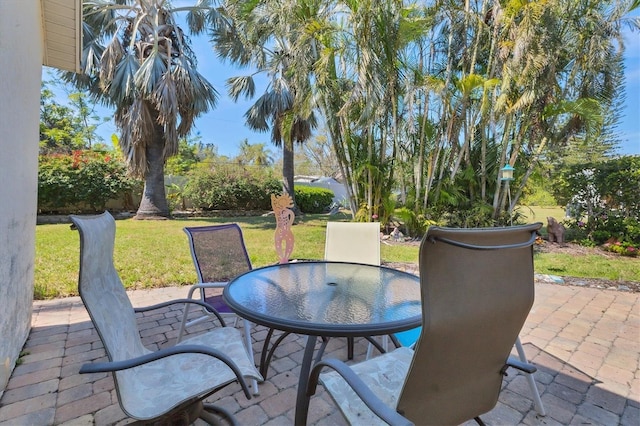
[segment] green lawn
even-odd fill
[[[518,212],[523,215],[525,220],[528,222],[542,222],[546,226],[547,221],[547,217],[554,217],[559,223],[563,220],[565,216],[565,211],[563,207],[555,206],[557,207],[539,206],[519,206],[517,209]]]
[[[242,228],[252,264],[257,267],[277,262],[273,239],[275,227],[274,216],[254,217],[179,219],[164,221],[150,221],[118,220],[115,249],[115,264],[126,287],[135,289],[180,285],[190,285],[197,281],[190,254],[186,235],[181,229],[186,226],[199,226],[218,223],[237,222]],[[69,224],[37,225],[36,236],[35,297],[39,299],[76,295],[79,253],[79,239],[77,231],[70,230]],[[640,281],[640,259],[590,257],[582,259],[550,254],[539,254],[535,256],[536,272],[560,275],[615,279],[627,281]],[[295,245],[292,257],[305,259],[322,258],[324,253],[325,229],[328,215],[307,215],[292,228],[295,238]],[[417,262],[418,247],[414,245],[391,245],[381,244],[381,259],[387,262]],[[336,215],[330,220],[348,220],[347,215]],[[539,218],[536,211],[535,220],[546,221]]]
[[[117,220],[114,261],[126,288],[145,288],[192,284],[196,282],[196,275],[192,262],[186,234],[181,229],[186,226],[200,226],[219,223],[235,222],[240,223],[253,267],[258,267],[278,262],[274,247],[275,220],[273,216],[260,217],[208,218],[151,221]],[[79,258],[79,237],[77,231],[70,230],[69,224],[37,225],[36,234],[35,290],[35,298],[40,299],[76,295]],[[321,259],[324,255],[324,243],[326,223],[329,217],[325,215],[307,215],[292,228],[295,238],[295,244],[292,258]],[[389,246],[382,244],[381,255],[384,260],[400,262],[417,262],[417,247]],[[348,220],[347,215],[336,215],[330,220]]]

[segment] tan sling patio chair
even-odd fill
[[[504,228],[456,229],[431,227],[421,242],[419,261],[423,314],[421,334],[414,350],[404,347],[349,367],[340,361],[333,359],[319,361],[312,371],[307,396],[314,395],[319,378],[349,422],[356,424],[438,424],[459,424],[473,418],[480,422],[479,416],[491,410],[496,405],[506,369],[511,366],[532,374],[536,368],[509,356],[534,301],[533,243],[541,223]],[[327,367],[334,370],[320,375],[321,370]]]
[[[221,409],[202,402],[205,398],[234,381],[239,382],[247,398],[252,398],[243,378],[261,379],[243,344],[240,332],[232,327],[225,327],[224,321],[211,306],[207,308],[219,318],[222,326],[215,329],[154,352],[146,348],[142,343],[136,320],[135,313],[162,308],[178,303],[193,303],[206,306],[203,302],[185,299],[175,300],[144,308],[133,308],[114,266],[113,257],[116,227],[114,218],[106,212],[95,216],[70,216],[80,233],[80,256],[79,293],[105,349],[109,361],[86,364],[81,367],[80,373],[112,372],[120,406],[128,416],[146,422],[162,421],[172,424],[180,419],[190,423],[199,417],[209,423],[217,423],[220,419],[212,413],[221,415],[233,423],[233,416]]]

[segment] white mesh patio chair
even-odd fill
[[[327,222],[325,245],[325,260],[331,261],[352,262],[379,266],[381,261],[380,258],[380,223],[376,222]]]
[[[107,212],[94,216],[70,216],[80,234],[80,267],[78,291],[105,349],[108,361],[85,364],[80,368],[80,373],[112,372],[119,403],[122,409],[128,416],[146,423],[161,422],[172,425],[181,420],[188,424],[200,418],[211,424],[220,422],[219,415],[233,423],[233,417],[223,409],[201,402],[208,396],[235,381],[239,382],[247,398],[252,398],[244,378],[262,380],[252,361],[247,355],[240,332],[232,327],[226,327],[223,318],[219,317],[222,326],[180,342],[173,346],[154,351],[148,349],[142,344],[135,313],[168,307],[176,303],[205,305],[201,301],[182,299],[167,302],[144,308],[133,308],[115,268],[113,258],[116,225],[114,218]],[[208,307],[213,314],[219,316],[213,307]]]
[[[403,347],[351,366],[335,359],[320,360],[313,369],[307,390],[307,397],[314,395],[319,379],[351,424],[432,425],[460,424],[472,418],[482,424],[479,416],[491,410],[497,404],[503,377],[510,366],[528,373],[535,373],[535,367],[509,356],[533,303],[534,297],[533,243],[541,223],[528,225],[503,228],[459,229],[430,227],[420,246],[419,262],[422,302],[422,326],[415,350]],[[320,374],[325,367],[333,371]]]
[[[380,252],[380,222],[327,222],[325,244],[325,260],[332,261],[349,262],[373,265],[378,266],[381,264]],[[354,342],[353,338],[348,338],[348,359],[353,359]],[[383,347],[387,347],[386,336],[383,336]],[[368,355],[371,351],[371,344],[369,344]],[[319,353],[322,354],[324,345]]]

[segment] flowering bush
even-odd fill
[[[624,217],[618,212],[608,211],[594,216],[585,221],[579,220],[571,220],[562,222],[567,230],[566,239],[572,241],[582,241],[589,240],[598,245],[604,244],[605,242],[613,240],[628,243],[634,246],[640,246],[640,222],[635,217]]]
[[[118,198],[122,194],[128,192],[134,187],[136,181],[127,176],[126,167],[123,162],[116,159],[107,153],[85,150],[76,150],[71,155],[63,154],[41,155],[39,159],[38,180],[38,207],[40,211],[48,212],[64,210],[74,207],[84,210],[88,205],[92,211],[101,211],[109,200]]]
[[[612,243],[605,243],[602,247],[607,251],[616,253],[625,256],[633,257],[637,257],[639,248],[629,243],[624,243],[616,241]]]

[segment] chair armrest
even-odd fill
[[[348,365],[341,361],[336,359],[326,359],[316,363],[311,373],[306,393],[308,399],[315,394],[321,370],[326,366],[334,370],[342,377],[369,409],[373,412],[385,422],[391,425],[413,425],[413,423],[391,408],[385,405],[356,374]]]
[[[134,312],[138,313],[166,307],[174,304],[181,303],[187,304],[188,303],[196,304],[202,306],[213,313],[217,318],[222,326],[226,328],[226,324],[222,317],[219,313],[214,307],[207,303],[200,300],[194,299],[176,299],[154,305],[143,307],[134,308]]]
[[[520,360],[514,357],[510,356],[507,361],[503,369],[503,374],[506,375],[506,370],[509,366],[517,369],[525,373],[531,374],[537,371],[537,369],[534,365],[520,361]]]
[[[80,374],[106,372],[114,372],[132,368],[174,355],[185,354],[193,354],[197,353],[211,356],[220,360],[226,364],[234,373],[248,399],[251,399],[251,394],[240,371],[232,359],[220,351],[203,345],[179,345],[166,348],[137,357],[126,360],[118,361],[113,361],[83,364],[79,372]]]
[[[227,282],[208,282],[204,283],[199,283],[194,285],[190,287],[187,297],[187,298],[191,298],[193,297],[193,293],[198,289],[217,288],[223,288],[229,283]]]

